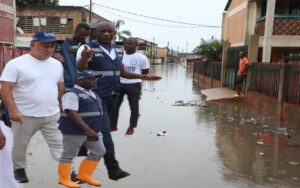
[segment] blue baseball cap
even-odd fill
[[[81,72],[77,72],[77,80],[88,78],[94,78],[95,76],[93,72],[91,71],[85,71]]]
[[[39,32],[38,32],[34,34],[32,39],[31,42],[40,42],[44,43],[55,42],[57,41],[56,36],[55,34],[51,32],[41,31]]]
[[[77,75],[77,80],[88,78],[95,78],[93,77],[98,78],[103,78],[103,75],[98,75],[96,76],[93,71],[87,70],[85,71],[79,72],[78,70]]]

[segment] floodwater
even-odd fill
[[[122,168],[132,175],[119,181],[108,180],[103,160],[95,173],[95,178],[101,180],[106,188],[172,188],[176,187],[189,188],[217,188],[278,187],[300,187],[300,127],[297,121],[278,122],[277,116],[263,108],[256,108],[251,105],[247,105],[243,99],[237,99],[209,102],[207,107],[183,106],[172,106],[178,100],[186,101],[201,100],[201,91],[199,86],[193,82],[192,75],[183,64],[169,65],[159,65],[152,67],[151,74],[160,75],[163,79],[157,82],[145,82],[141,103],[141,115],[138,126],[133,137],[125,137],[124,134],[129,122],[129,112],[128,103],[125,99],[120,111],[119,131],[112,133],[116,149],[117,157]],[[46,188],[63,187],[57,183],[57,165],[51,158],[47,147],[40,134],[36,134],[28,150],[28,173],[31,183],[25,184],[25,188]],[[81,158],[77,158],[75,164],[78,169]],[[156,136],[163,131],[167,131],[165,136]],[[93,187],[87,185],[81,187]]]

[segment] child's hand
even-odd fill
[[[90,129],[89,128],[86,132],[85,130],[85,135],[86,135],[88,140],[91,141],[98,141],[99,139],[98,135],[94,130]]]

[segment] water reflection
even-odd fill
[[[206,142],[206,146],[198,145],[193,149],[197,148],[202,153],[197,153],[189,151],[189,153],[199,157],[203,155],[208,158],[214,155],[216,156],[215,162],[220,165],[215,170],[221,173],[223,181],[229,187],[300,187],[300,131],[299,124],[295,117],[295,108],[284,108],[285,121],[278,121],[278,114],[276,105],[268,98],[258,97],[252,96],[250,100],[238,99],[225,100],[210,102],[208,107],[188,108],[181,109],[173,115],[183,114],[183,118],[190,119],[186,122],[191,122],[192,116],[187,112],[195,112],[195,126],[199,128],[194,133],[190,133],[187,126],[185,132],[190,135],[188,140],[181,140],[183,144],[190,144],[192,138],[194,139],[194,143],[201,143]],[[164,96],[166,100],[172,101],[186,98],[190,100],[202,98],[200,88],[204,88],[197,82],[191,81],[192,77],[192,72],[187,68],[185,75],[181,75],[185,67],[181,65],[169,65],[167,66],[156,66],[154,71],[165,75],[162,82],[151,83],[153,87],[164,89],[159,96]],[[215,178],[217,183],[217,173],[210,174],[216,177],[208,177],[208,175],[200,175],[196,173],[195,177]],[[175,118],[166,114],[164,114],[166,119],[173,119]],[[209,164],[203,164],[202,168],[209,168]],[[164,110],[167,112],[172,112],[172,108]],[[209,182],[203,181],[204,185],[209,185]],[[194,134],[202,139],[193,138]],[[214,141],[209,139],[214,136]],[[177,131],[182,130],[177,127]]]
[[[199,120],[208,122],[215,121],[216,125],[216,143],[218,150],[218,156],[223,165],[222,173],[223,172],[224,180],[239,184],[243,183],[256,187],[260,186],[273,187],[295,187],[300,186],[300,171],[299,158],[300,152],[299,128],[295,125],[288,122],[279,122],[276,116],[272,115],[264,108],[257,109],[245,104],[244,100],[225,100],[211,103],[210,107],[203,110],[198,114]]]

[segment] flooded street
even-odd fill
[[[191,71],[187,71],[185,65],[158,65],[152,67],[151,74],[162,76],[163,80],[156,82],[145,82],[140,107],[141,118],[140,116],[138,127],[132,137],[125,137],[125,132],[128,126],[130,113],[127,100],[125,100],[120,110],[119,130],[112,133],[115,144],[118,159],[122,168],[131,173],[130,177],[117,181],[111,181],[107,176],[106,169],[102,161],[95,173],[95,178],[101,180],[106,188],[172,188],[176,187],[187,188],[215,188],[280,187],[300,187],[300,124],[296,121],[278,122],[277,117],[272,112],[266,111],[267,107],[255,108],[247,103],[242,99],[235,99],[207,102],[208,106],[174,106],[175,101],[201,101],[201,91],[199,86],[193,82]],[[25,184],[25,188],[45,188],[64,187],[57,184],[57,164],[51,159],[49,151],[41,135],[37,134],[32,141],[28,151],[28,175],[31,183]],[[81,158],[77,158],[75,163],[77,169]],[[156,134],[163,132],[167,133],[161,137]],[[82,187],[92,187],[94,186],[82,185]]]

